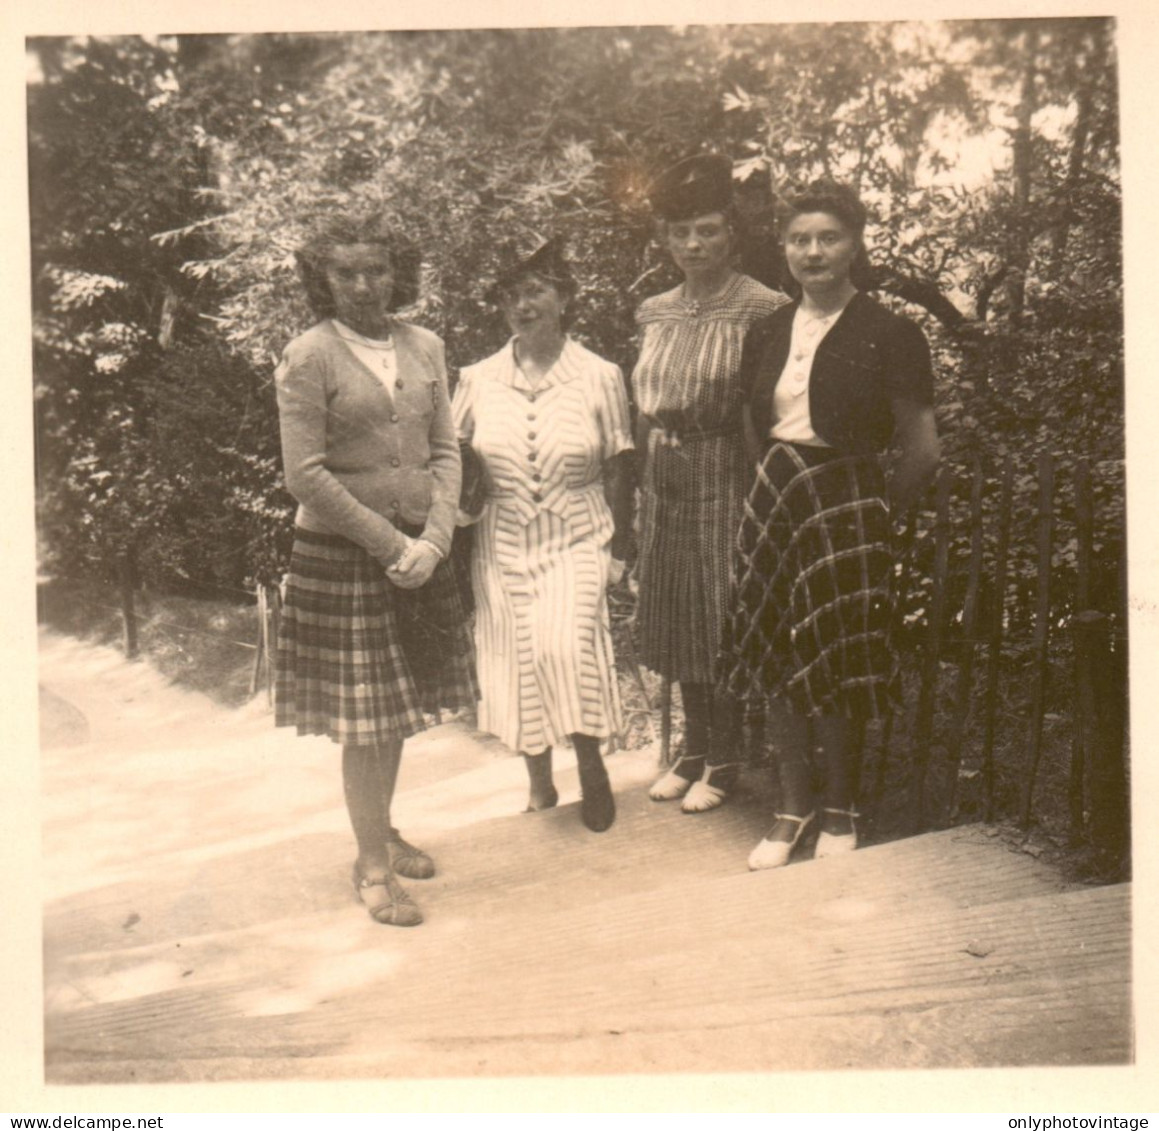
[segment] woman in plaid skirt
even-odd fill
[[[905,512],[924,487],[939,461],[929,347],[918,325],[887,310],[857,289],[869,266],[862,239],[867,211],[848,187],[820,181],[787,204],[782,224],[786,260],[800,298],[751,329],[742,359],[756,469],[737,539],[732,609],[726,622],[721,661],[722,684],[735,695],[776,699],[784,723],[775,748],[781,800],[774,824],[749,857],[752,870],[785,865],[806,828],[817,821],[816,858],[849,851],[857,846],[850,765],[866,720],[888,712],[896,687],[896,661],[889,637],[893,569],[891,512]],[[887,484],[879,456],[890,445],[900,450]],[[814,769],[824,784],[814,797]]]
[[[460,457],[450,410],[442,340],[393,316],[392,312],[416,297],[419,259],[411,247],[377,214],[334,217],[319,224],[296,256],[308,299],[320,321],[287,345],[276,375],[286,485],[299,504],[278,649],[275,722],[341,743],[344,793],[359,852],[352,874],[356,892],[377,923],[416,926],[423,916],[397,878],[427,879],[436,870],[429,855],[405,841],[392,825],[390,812],[404,739],[423,729],[436,709],[474,706],[476,690],[465,620],[451,566],[447,560],[460,492]]]

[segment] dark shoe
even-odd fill
[[[528,813],[543,811],[553,808],[558,804],[558,793],[553,787],[551,791],[544,799],[542,803],[537,805],[529,803],[523,812]]]
[[[352,879],[357,897],[367,908],[372,919],[381,924],[407,927],[421,924],[423,920],[421,911],[406,892],[391,882],[391,878],[384,876],[373,877],[364,875],[357,861],[353,865]],[[377,903],[370,902],[368,898],[373,890],[381,887],[387,898]]]
[[[543,752],[532,755],[523,752],[522,757],[527,768],[530,787],[528,805],[524,812],[536,812],[552,808],[558,803],[558,793],[554,786],[552,774],[553,760],[553,752],[551,747],[547,747]]]
[[[436,871],[434,862],[428,854],[404,840],[396,829],[392,828],[387,841],[387,846],[393,869],[399,875],[409,879],[421,880],[433,877]]]
[[[597,755],[593,758],[580,758],[577,762],[581,789],[581,818],[588,829],[595,832],[606,831],[615,821],[615,801],[602,757]]]

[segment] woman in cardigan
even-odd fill
[[[559,244],[551,240],[527,256],[514,256],[501,272],[492,294],[514,336],[497,354],[463,369],[453,405],[460,438],[481,462],[489,491],[476,532],[471,572],[476,611],[476,652],[482,694],[478,724],[524,755],[530,781],[528,812],[550,808],[559,800],[552,774],[552,747],[569,738],[575,751],[582,793],[581,818],[589,830],[604,831],[613,823],[616,808],[600,750],[601,740],[614,740],[623,729],[605,589],[623,573],[624,507],[631,504],[625,462],[632,444],[625,387],[619,368],[583,347],[563,330],[576,287]]]
[[[869,265],[862,240],[867,213],[851,189],[820,181],[788,204],[781,228],[788,267],[801,292],[798,301],[754,327],[745,345],[743,362],[757,465],[737,543],[733,608],[726,626],[722,659],[723,682],[737,696],[772,696],[789,709],[775,750],[781,801],[773,826],[749,856],[750,869],[782,866],[820,808],[816,857],[850,851],[857,846],[851,764],[865,720],[888,711],[895,688],[896,664],[889,638],[893,570],[891,512],[903,513],[917,498],[939,461],[929,347],[918,325],[885,309],[857,288]],[[892,444],[900,451],[887,485],[878,455]],[[814,798],[812,755],[824,786]]]
[[[423,916],[396,877],[425,878],[435,874],[432,859],[399,836],[390,815],[403,741],[426,726],[426,713],[473,705],[476,698],[469,639],[447,556],[459,497],[460,459],[450,411],[442,340],[392,315],[417,294],[418,256],[379,216],[337,216],[319,225],[296,256],[307,297],[320,321],[286,346],[276,379],[286,484],[299,505],[278,650],[276,722],[341,743],[345,800],[359,849],[352,876],[357,894],[377,922],[402,926],[419,924]]]
[[[643,464],[637,624],[642,662],[680,685],[685,724],[684,755],[651,786],[650,795],[656,801],[681,799],[684,812],[703,812],[720,806],[736,778],[740,705],[713,691],[714,667],[727,608],[731,557],[749,475],[741,424],[744,393],[739,374],[743,339],[750,326],[788,300],[732,267],[738,229],[731,193],[731,163],[727,157],[702,155],[682,160],[659,177],[650,196],[669,253],[685,279],[679,287],[645,300],[635,315],[643,340],[632,380],[638,409],[637,449]]]

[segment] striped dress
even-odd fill
[[[476,659],[481,692],[479,725],[515,750],[536,755],[574,732],[606,739],[620,735],[622,719],[606,599],[613,521],[600,478],[604,461],[632,446],[624,381],[619,369],[569,338],[553,369],[533,388],[515,362],[513,342],[485,361],[463,369],[452,407],[459,435],[481,458],[488,480],[488,499],[477,528],[470,575],[476,606]]]
[[[742,440],[741,411],[746,395],[738,376],[743,340],[749,327],[789,300],[745,275],[737,275],[719,297],[700,303],[685,301],[682,286],[644,301],[635,316],[642,333],[641,352],[632,378],[636,404],[650,426],[640,514],[639,599],[636,619],[642,662],[672,680],[711,683],[728,603],[732,553],[750,473]]]

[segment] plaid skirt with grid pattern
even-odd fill
[[[478,695],[469,632],[451,563],[441,561],[426,585],[409,591],[389,583],[381,565],[360,547],[342,537],[296,529],[278,641],[275,710],[276,725],[296,727],[299,734],[324,735],[343,745],[374,745],[405,738],[424,729],[435,711],[474,707]]]
[[[805,715],[836,714],[862,718],[881,718],[896,706],[898,666],[891,639],[894,562],[891,523],[882,470],[876,458],[844,455],[825,449],[774,442],[762,459],[744,507],[734,562],[732,607],[726,621],[719,664],[720,682],[731,694],[748,699],[780,696],[794,712]]]

